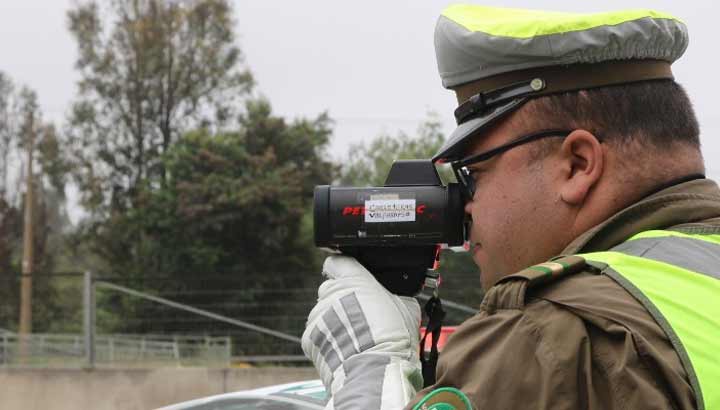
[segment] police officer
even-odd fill
[[[327,259],[318,301],[309,318],[302,344],[332,394],[328,409],[579,409],[720,409],[720,211],[720,188],[705,177],[695,115],[685,92],[674,80],[670,65],[683,54],[689,40],[684,23],[673,16],[645,9],[595,14],[574,14],[456,5],[444,10],[435,29],[435,45],[442,84],[456,93],[459,105],[454,112],[459,126],[433,159],[450,163],[470,199],[464,209],[472,219],[471,252],[481,271],[480,280],[486,292],[479,313],[462,324],[448,341],[438,366],[436,383],[423,390],[417,350],[420,311],[414,299],[390,295],[353,258],[338,256]]]

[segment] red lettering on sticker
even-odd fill
[[[363,206],[347,206],[343,208],[342,212],[342,216],[355,216],[364,215],[365,213],[365,207]]]

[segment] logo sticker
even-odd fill
[[[371,199],[365,201],[365,223],[411,222],[416,220],[416,199]]]

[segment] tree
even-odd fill
[[[140,259],[127,255],[113,262],[113,266],[138,265],[155,272],[171,273],[278,270],[299,268],[297,264],[278,254],[289,254],[297,241],[301,218],[312,197],[312,188],[318,183],[330,183],[331,165],[319,154],[326,144],[330,131],[328,118],[323,115],[314,120],[299,120],[289,125],[281,118],[272,116],[268,102],[250,101],[240,129],[213,135],[205,129],[190,132],[170,147],[162,159],[168,173],[166,187],[154,187],[147,183],[139,189],[138,207],[115,219],[131,231],[139,231],[148,243],[135,253]],[[117,239],[117,235],[114,241],[118,247],[132,251],[127,242]]]
[[[178,137],[190,129],[201,127],[221,127],[235,117],[232,110],[252,85],[251,74],[240,67],[242,56],[234,42],[232,8],[227,0],[196,0],[176,1],[154,0],[110,0],[100,5],[94,1],[79,3],[68,12],[68,26],[78,45],[79,54],[76,65],[80,73],[78,100],[74,103],[67,133],[75,144],[78,165],[76,177],[86,206],[92,212],[107,216],[112,212],[121,212],[134,206],[140,184],[165,185],[167,175],[161,157]]]
[[[15,142],[17,138],[17,107],[17,96],[15,92],[15,87],[11,79],[0,71],[0,197],[5,198],[9,191],[8,184],[8,175],[10,155],[14,148]]]
[[[249,100],[237,129],[216,134],[201,129],[188,133],[171,146],[162,158],[167,174],[167,182],[162,188],[146,184],[139,188],[137,207],[111,218],[104,227],[115,233],[103,245],[115,271],[136,277],[135,283],[147,290],[174,292],[173,299],[198,307],[206,307],[214,312],[244,318],[275,312],[277,317],[271,328],[297,327],[299,321],[283,323],[281,317],[296,313],[286,303],[288,298],[276,299],[239,291],[246,286],[267,289],[293,289],[311,281],[314,287],[320,277],[312,238],[305,229],[305,215],[311,204],[313,187],[318,184],[329,184],[332,178],[333,166],[323,157],[331,131],[329,118],[324,114],[312,120],[302,119],[289,122],[272,114],[269,103],[263,100]],[[207,322],[195,327],[183,319],[154,326],[153,331],[208,332]],[[150,306],[133,307],[135,317],[163,318],[162,308]],[[145,331],[152,321],[141,322],[125,321],[120,328],[107,330]],[[107,309],[128,309],[129,305],[118,297],[106,305]],[[173,279],[153,283],[152,275]],[[258,305],[254,308],[238,309],[252,302]]]
[[[14,154],[17,146],[17,97],[14,84],[8,76],[0,71],[0,272],[11,272],[12,245],[13,233],[17,231],[18,216],[16,215],[17,209],[12,206],[15,202],[13,197],[14,192],[9,186],[9,174],[11,154]]]
[[[68,12],[69,28],[78,45],[79,92],[66,131],[77,158],[76,178],[89,216],[82,224],[78,239],[105,263],[105,270],[126,280],[127,285],[152,292],[181,292],[172,298],[202,307],[204,291],[211,285],[230,290],[230,281],[242,276],[260,285],[287,285],[286,271],[319,271],[308,228],[308,212],[314,184],[331,182],[332,165],[321,157],[330,133],[330,120],[324,115],[312,120],[287,121],[272,114],[268,102],[251,99],[252,76],[241,66],[241,52],[234,43],[232,11],[228,0],[109,0],[104,3],[85,1]],[[100,296],[102,307],[98,324],[107,331],[144,331],[148,325],[159,325],[152,331],[173,331],[187,323],[137,322],[146,315],[156,317],[159,308],[117,296]],[[221,303],[251,296],[236,291],[224,299],[206,297],[212,311],[238,315]],[[115,320],[109,312],[123,312],[122,320]],[[206,331],[193,326],[185,330]],[[169,281],[156,281],[160,275]]]
[[[54,270],[58,254],[62,251],[63,228],[69,223],[65,209],[65,187],[69,166],[54,126],[43,121],[35,92],[24,86],[18,90],[8,76],[0,72],[0,275],[3,285],[0,294],[3,304],[0,310],[0,320],[9,327],[18,321],[18,298],[20,265],[19,256],[22,250],[23,218],[25,203],[26,150],[29,136],[33,133],[35,138],[34,205],[34,272],[39,274],[33,281],[33,293],[37,303],[33,303],[34,330],[45,331],[65,313],[58,299],[49,273]]]
[[[234,40],[232,7],[227,0],[109,0],[78,2],[68,13],[68,27],[78,46],[76,66],[80,73],[78,95],[69,118],[66,135],[73,148],[75,175],[84,207],[91,213],[80,225],[72,241],[93,259],[76,254],[97,269],[112,267],[113,271],[135,278],[154,267],[161,268],[163,264],[142,265],[147,259],[162,260],[150,254],[152,234],[146,231],[141,219],[148,214],[143,208],[154,191],[166,188],[170,178],[164,157],[183,134],[198,128],[217,131],[233,126],[239,101],[247,97],[252,85],[252,76],[241,66],[242,55]]]

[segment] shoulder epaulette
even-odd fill
[[[557,280],[565,276],[579,272],[587,267],[587,262],[583,257],[573,255],[569,256],[559,256],[547,262],[532,266],[512,275],[505,277],[502,281],[514,278],[522,278],[528,280],[528,287],[533,287]]]
[[[550,261],[529,267],[517,273],[504,277],[486,293],[481,306],[481,310],[485,310],[490,313],[498,309],[521,309],[525,304],[525,298],[527,290],[581,271],[589,266],[583,257],[574,256],[560,256]]]

